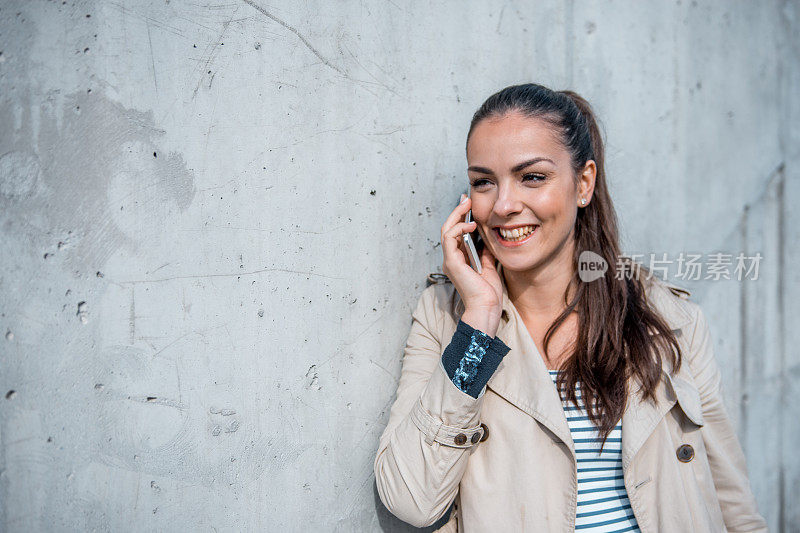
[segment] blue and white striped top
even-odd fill
[[[600,447],[602,441],[596,426],[588,419],[579,382],[576,389],[577,407],[562,397],[562,403],[574,443],[577,460],[578,493],[575,530],[582,533],[595,532],[609,533],[636,532],[640,531],[631,507],[623,479],[621,448],[621,440],[622,426],[620,421],[610,433],[601,452]],[[559,371],[548,370],[555,385]]]

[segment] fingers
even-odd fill
[[[443,264],[443,272],[453,279],[452,275],[459,271],[466,270],[471,270],[469,263],[469,258],[465,243],[463,241],[462,235],[469,232],[474,229],[475,223],[462,223],[457,224],[444,234],[442,242]]]
[[[475,230],[477,226],[475,221],[469,223],[459,222],[443,233],[442,238],[442,246],[446,257],[457,251],[460,246],[463,242],[462,235],[466,233],[470,233]]]
[[[466,233],[471,233],[476,230],[477,224],[474,220],[468,223],[462,222],[455,223],[452,227],[445,231],[443,235],[447,237],[458,237]]]
[[[462,222],[466,214],[469,210],[471,206],[471,199],[466,197],[462,192],[461,196],[462,200],[450,214],[445,221],[442,227],[442,236],[457,223]]]

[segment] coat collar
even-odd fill
[[[535,419],[566,444],[574,455],[574,445],[561,401],[544,362],[524,323],[508,295],[507,288],[503,282],[503,310],[497,336],[511,349],[487,384],[490,389]],[[656,390],[656,402],[643,401],[636,385],[630,387],[629,398],[622,419],[622,435],[623,467],[626,471],[631,460],[667,412],[678,402],[691,421],[699,425],[703,425],[700,398],[692,380],[685,370],[688,365],[685,360],[688,355],[684,350],[684,361],[679,372],[673,373],[671,368],[662,369],[662,380]],[[693,322],[693,318],[682,303],[677,291],[689,294],[686,289],[653,278],[645,282],[646,296],[678,337]],[[502,267],[498,263],[498,272],[503,280]]]

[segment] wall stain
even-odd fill
[[[6,228],[19,236],[40,237],[43,227],[71,237],[59,239],[58,250],[47,251],[44,256],[61,255],[64,269],[75,274],[88,269],[94,273],[101,269],[109,258],[123,246],[135,254],[153,236],[163,233],[164,222],[191,206],[196,192],[194,175],[187,167],[182,155],[174,152],[166,154],[157,145],[157,139],[166,133],[154,124],[153,114],[124,107],[97,91],[90,93],[82,90],[63,96],[59,90],[51,90],[35,108],[31,105],[3,103],[0,107],[0,123],[15,124],[14,113],[21,112],[20,127],[0,139],[0,211],[15,227]],[[155,151],[162,152],[157,158],[151,157]]]

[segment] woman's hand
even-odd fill
[[[462,194],[462,200],[446,219],[441,231],[441,240],[443,255],[443,272],[454,285],[465,305],[465,310],[462,320],[474,328],[479,329],[491,336],[495,335],[502,310],[502,282],[495,267],[495,259],[487,246],[483,246],[480,255],[482,270],[480,275],[470,266],[462,234],[473,232],[477,226],[476,222],[464,223],[463,219],[471,207],[471,199]]]

